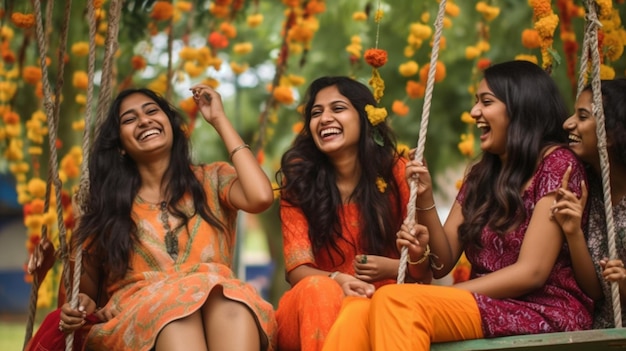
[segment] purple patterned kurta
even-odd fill
[[[488,337],[568,331],[589,329],[592,324],[593,301],[583,293],[575,281],[567,244],[564,244],[558,256],[553,269],[543,287],[518,298],[495,299],[479,294],[474,294],[481,314],[484,336]],[[555,191],[560,187],[562,178],[569,164],[573,165],[568,187],[580,197],[581,191],[580,185],[585,176],[584,168],[571,151],[565,148],[559,148],[544,158],[538,167],[531,184],[522,196],[527,218],[513,231],[500,236],[489,228],[484,228],[481,237],[482,249],[470,244],[466,249],[466,255],[472,266],[471,279],[483,276],[513,264],[517,261],[525,234],[536,203],[544,196]],[[462,205],[464,198],[464,192],[461,190],[457,199]]]

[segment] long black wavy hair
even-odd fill
[[[187,225],[189,218],[197,213],[206,221],[219,229],[223,229],[223,225],[208,208],[206,195],[200,182],[192,172],[189,141],[182,128],[183,121],[178,111],[163,97],[148,89],[141,88],[124,90],[117,95],[113,102],[94,142],[89,157],[89,191],[84,208],[84,212],[73,235],[74,244],[79,245],[87,242],[85,249],[90,264],[100,268],[106,278],[112,281],[122,278],[130,267],[129,259],[133,244],[137,242],[137,227],[131,216],[132,204],[141,186],[142,181],[135,162],[128,154],[122,155],[122,145],[120,137],[120,106],[127,97],[134,94],[143,94],[155,102],[167,115],[172,126],[173,142],[169,166],[164,176],[168,207],[174,216],[183,220],[181,226]],[[180,207],[179,201],[188,192],[193,198],[195,212],[188,216]]]
[[[358,148],[358,161],[361,167],[361,177],[351,197],[351,201],[357,204],[360,211],[360,227],[363,234],[360,249],[370,254],[387,255],[396,253],[395,236],[402,222],[402,205],[398,185],[393,174],[393,167],[399,156],[396,150],[396,141],[395,136],[387,123],[380,123],[373,127],[369,121],[365,109],[366,105],[377,105],[372,93],[367,86],[351,78],[342,76],[320,77],[312,82],[307,91],[303,110],[304,118],[304,127],[281,159],[281,167],[277,173],[276,178],[281,190],[281,198],[290,205],[301,208],[308,222],[308,234],[314,254],[324,250],[338,252],[344,262],[346,258],[337,245],[338,240],[345,240],[342,234],[339,212],[343,202],[336,184],[335,169],[329,158],[315,146],[310,128],[311,112],[317,94],[324,88],[336,86],[339,92],[348,99],[358,112],[360,121],[360,132]],[[380,175],[389,186],[384,194],[379,191],[375,182]],[[382,146],[374,141],[374,134],[379,134],[383,142]]]
[[[479,240],[482,230],[486,226],[501,234],[513,228],[525,219],[525,213],[521,196],[522,187],[532,176],[546,148],[552,145],[565,145],[567,141],[567,132],[561,127],[568,116],[567,106],[553,79],[537,65],[526,61],[510,61],[491,66],[484,71],[484,79],[495,96],[505,104],[509,122],[507,133],[506,148],[507,161],[503,164],[498,155],[484,152],[480,161],[473,166],[465,178],[464,184],[466,195],[462,210],[464,221],[459,228],[459,236],[462,242],[480,244]]]
[[[608,148],[611,154],[617,158],[612,162],[618,162],[623,165],[626,165],[626,79],[605,80],[601,80],[601,85],[602,101],[607,138],[610,142]],[[592,85],[587,85],[583,91],[592,91]]]

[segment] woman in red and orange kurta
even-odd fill
[[[76,330],[85,324],[87,315],[94,312],[101,322],[93,325],[86,339],[87,347],[94,350],[273,350],[276,325],[273,308],[250,286],[236,279],[231,269],[235,239],[235,226],[238,210],[256,213],[267,209],[274,200],[271,184],[252,153],[225,116],[219,94],[209,86],[199,85],[192,88],[194,98],[205,120],[213,126],[230,152],[231,165],[222,161],[203,166],[191,165],[188,142],[181,125],[181,117],[166,100],[146,88],[122,91],[114,101],[95,141],[90,160],[90,192],[72,242],[84,248],[78,309],[64,303],[58,330],[64,333]],[[98,284],[103,284],[108,298],[104,304],[96,298]],[[103,307],[96,311],[96,301]]]
[[[375,111],[376,102],[368,87],[348,77],[323,77],[314,81],[309,88],[304,109],[305,126],[283,158],[278,176],[281,187],[281,215],[284,252],[288,280],[292,287],[280,300],[276,316],[278,324],[277,342],[279,350],[321,351],[324,340],[340,309],[344,296],[371,296],[376,288],[396,281],[399,259],[399,253],[395,245],[396,234],[406,214],[409,192],[405,177],[406,160],[397,154],[395,138],[386,122],[369,118],[367,110]]]

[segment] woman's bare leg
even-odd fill
[[[189,316],[172,322],[165,326],[158,335],[156,340],[155,351],[179,351],[196,350],[201,351],[208,350],[202,318],[200,311],[198,311]]]
[[[260,350],[260,338],[259,329],[251,312],[248,307],[241,303],[227,299],[223,294],[222,288],[218,286],[212,290],[205,304],[202,309],[204,323],[209,350],[230,351],[243,351],[245,350],[256,351]]]

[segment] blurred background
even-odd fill
[[[61,205],[68,238],[73,222],[68,202],[80,182],[84,135],[92,134],[111,96],[125,87],[147,86],[168,97],[185,115],[196,162],[211,162],[228,158],[217,134],[198,117],[188,87],[200,81],[214,86],[222,95],[228,116],[253,149],[270,179],[274,180],[281,156],[303,124],[298,108],[309,81],[323,75],[349,75],[367,84],[378,74],[382,83],[380,105],[386,109],[403,151],[416,146],[422,117],[429,116],[425,155],[436,181],[438,209],[444,219],[468,164],[480,155],[475,140],[475,128],[467,113],[475,100],[473,92],[483,69],[492,63],[516,59],[531,60],[550,72],[572,107],[576,91],[585,22],[583,0],[526,0],[446,1],[431,107],[424,111],[424,95],[439,2],[435,0],[413,1],[369,0],[197,0],[183,1],[127,0],[5,1],[0,9],[0,303],[0,351],[21,349],[33,280],[25,271],[26,261],[44,233],[58,246],[59,228],[56,208]],[[286,288],[277,201],[271,209],[259,215],[241,214],[236,269],[238,276],[254,284],[267,300],[275,304]],[[625,76],[626,63],[622,56],[626,37],[621,20],[626,7],[623,0],[596,1],[603,26],[599,36],[602,55],[601,75],[605,79]],[[57,263],[38,289],[36,321],[55,307],[61,269]],[[57,170],[62,186],[61,198],[46,195],[52,167]],[[366,58],[373,48],[387,55],[384,64],[376,67]]]

